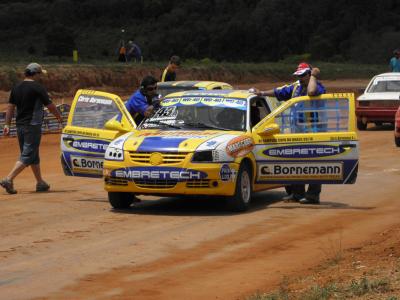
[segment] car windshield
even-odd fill
[[[376,77],[370,86],[367,92],[370,93],[392,92],[400,92],[400,78],[379,77]]]
[[[160,128],[167,129],[171,128],[178,129],[196,129],[201,130],[210,129],[225,130],[244,131],[246,128],[246,101],[242,99],[230,99],[214,97],[183,97],[179,98],[168,98],[161,103],[161,107],[153,113],[153,115],[142,122],[139,127],[141,129],[151,129]]]
[[[176,93],[174,92],[179,92],[191,90],[198,90],[199,88],[191,86],[158,86],[157,90],[158,94],[164,97],[169,94]]]

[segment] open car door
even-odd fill
[[[253,134],[256,139],[257,183],[306,184],[312,183],[331,184],[347,184],[356,182],[358,167],[358,142],[355,127],[355,109],[354,94],[345,93],[341,94],[326,94],[315,97],[298,97],[284,103],[265,118],[253,128]]]
[[[61,162],[65,174],[69,176],[96,177],[102,177],[104,156],[107,148],[110,142],[120,136],[135,129],[136,125],[133,119],[118,96],[103,92],[88,90],[78,90],[73,101],[66,126],[62,131],[61,140]]]

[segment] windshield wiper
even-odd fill
[[[171,124],[161,121],[148,121],[150,120],[146,121],[142,124],[142,126],[146,124],[151,124],[162,125],[167,126],[173,128],[181,129],[182,127],[175,125]]]
[[[207,124],[200,122],[190,122],[182,124],[185,125],[192,127],[201,128],[209,128],[213,129],[222,130],[230,131],[233,129],[219,127],[211,125],[212,124]]]

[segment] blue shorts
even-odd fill
[[[17,133],[20,149],[21,155],[19,160],[25,165],[37,165],[40,163],[39,152],[39,147],[41,139],[41,125],[26,125],[24,126],[17,126]]]

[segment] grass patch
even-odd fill
[[[291,299],[312,300],[343,299],[357,298],[363,296],[370,296],[376,299],[400,300],[395,296],[390,295],[385,298],[382,298],[384,294],[392,292],[390,279],[385,278],[374,280],[370,280],[366,277],[362,277],[361,279],[352,281],[348,284],[330,283],[322,286],[316,285],[302,291],[290,291],[288,285],[285,283],[285,289],[280,288],[277,292],[266,294],[258,293],[246,299],[249,300],[287,300]]]

